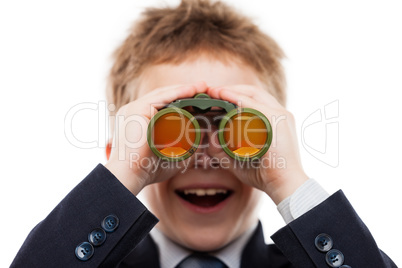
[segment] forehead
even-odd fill
[[[193,84],[200,81],[205,81],[209,87],[221,86],[245,84],[250,85],[263,86],[263,85],[254,69],[236,59],[230,59],[223,61],[204,56],[177,64],[170,64],[170,63],[154,65],[146,68],[140,77],[138,91],[136,95],[139,97],[157,88],[175,85],[180,85]]]

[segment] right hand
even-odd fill
[[[303,169],[299,153],[294,116],[289,111],[278,102],[276,98],[261,87],[249,85],[232,85],[208,89],[208,94],[213,98],[222,99],[237,104],[242,107],[254,108],[265,115],[271,121],[273,141],[267,153],[259,159],[260,163],[265,163],[254,168],[253,166],[246,168],[241,167],[234,164],[235,160],[231,160],[233,174],[242,182],[265,192],[277,205],[286,198],[293,194],[297,189],[309,179]],[[274,164],[279,162],[282,161],[282,164]]]
[[[203,82],[199,82],[194,85],[180,86],[171,86],[155,89],[144,95],[136,100],[125,105],[119,109],[115,119],[116,122],[113,137],[113,143],[110,157],[105,167],[115,175],[123,185],[135,195],[136,195],[147,185],[169,179],[180,171],[184,166],[184,161],[175,163],[176,164],[168,168],[154,165],[159,162],[157,157],[151,150],[148,145],[146,140],[147,134],[147,128],[151,118],[157,113],[159,109],[175,100],[185,98],[190,98],[199,93],[205,93],[207,90],[207,85]]]

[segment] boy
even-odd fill
[[[308,178],[303,170],[299,157],[293,117],[285,108],[284,77],[280,61],[284,54],[276,43],[248,20],[223,4],[206,1],[182,1],[178,8],[152,9],[148,10],[116,53],[116,60],[111,72],[108,94],[109,102],[115,104],[117,113],[112,146],[109,159],[105,166],[99,165],[60,203],[50,215],[33,230],[11,266],[22,267],[197,267],[242,267],[339,267],[397,267],[377,247],[372,237],[340,191],[330,196],[315,182]],[[161,108],[174,100],[192,97],[198,93],[206,93],[213,98],[224,100],[260,111],[272,121],[274,141],[261,163],[273,156],[285,159],[285,165],[276,166],[239,167],[234,160],[227,157],[216,141],[215,129],[202,133],[201,146],[191,158],[168,167],[160,165],[148,146],[131,146],[146,137],[146,130],[150,119]],[[272,237],[276,245],[264,245],[261,227],[255,213],[261,194],[267,194],[277,205],[287,225]],[[150,212],[134,196],[144,191],[149,203]]]

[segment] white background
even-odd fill
[[[286,66],[289,94],[288,108],[296,116],[299,138],[303,122],[314,112],[335,100],[339,105],[339,117],[333,118],[325,134],[325,122],[311,126],[304,134],[307,145],[322,151],[327,137],[327,152],[321,156],[336,164],[332,167],[312,156],[301,144],[300,148],[306,173],[316,179],[330,194],[342,188],[376,239],[378,245],[400,265],[401,215],[402,194],[401,190],[402,116],[401,94],[402,88],[402,5],[400,1],[278,1],[238,0],[229,2],[254,19],[256,23],[275,38],[287,54]],[[1,183],[0,190],[2,225],[0,267],[8,267],[30,230],[50,212],[68,192],[92,170],[97,163],[105,163],[104,140],[100,140],[98,149],[79,149],[70,144],[64,133],[64,119],[69,109],[80,102],[97,103],[105,99],[104,91],[112,52],[125,37],[132,21],[137,17],[143,6],[162,5],[164,1],[38,1],[2,1],[0,5],[0,39]],[[76,136],[83,140],[94,140],[98,137],[97,111],[88,111],[75,117],[73,126]],[[261,213],[267,239],[284,224],[273,203],[266,199]],[[333,150],[339,139],[339,150]],[[179,1],[165,1],[172,4]]]

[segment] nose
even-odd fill
[[[197,118],[197,120],[200,126],[201,137],[199,146],[197,150],[198,153],[203,153],[209,156],[210,157],[218,157],[221,153],[225,154],[219,142],[218,133],[218,123],[220,122],[215,122],[209,118],[203,117],[205,118]]]

